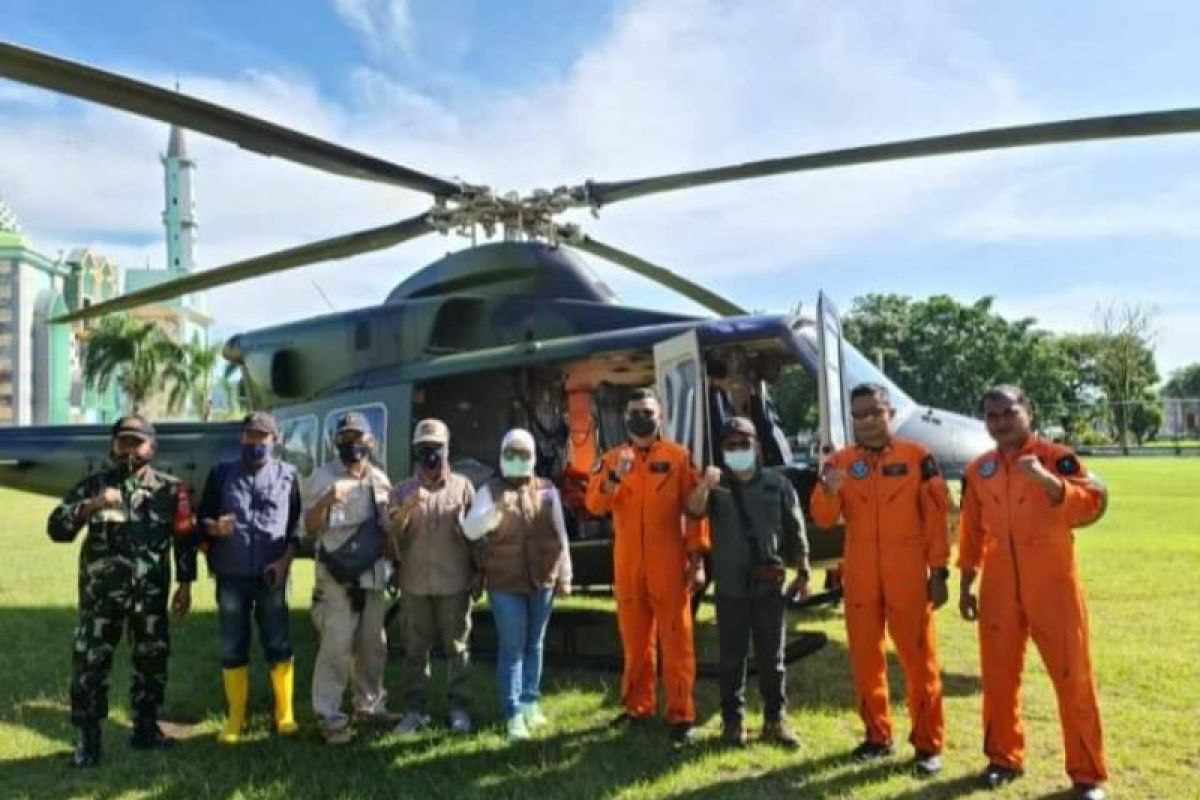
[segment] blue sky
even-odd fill
[[[523,191],[591,178],[612,179],[921,135],[1051,119],[1200,105],[1200,6],[1183,3],[855,3],[676,0],[493,3],[485,0],[258,0],[254,3],[109,1],[100,12],[87,3],[5,0],[4,35],[11,40],[193,92],[426,170]],[[862,292],[948,293],[966,299],[995,293],[1005,313],[1034,316],[1053,329],[1088,329],[1096,303],[1127,301],[1158,307],[1159,355],[1163,371],[1200,358],[1200,181],[1195,177],[1200,135],[967,156],[772,179],[633,201],[578,220],[596,237],[678,270],[752,308],[783,310],[827,290],[845,307]],[[0,83],[0,196],[13,206],[34,243],[47,252],[88,243],[132,268],[161,262],[161,126]],[[328,177],[196,137],[202,264],[210,265],[395,219],[423,208],[422,196]],[[225,332],[296,318],[325,308],[314,282],[342,309],[379,301],[403,275],[463,241],[435,238],[406,248],[217,291],[210,300]],[[592,264],[622,296],[659,307],[689,309],[688,304],[600,262]]]

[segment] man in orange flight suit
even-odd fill
[[[979,620],[983,698],[984,750],[990,762],[981,779],[992,789],[1016,779],[1022,773],[1024,742],[1019,696],[1026,641],[1032,636],[1056,691],[1066,755],[1066,769],[1079,800],[1102,800],[1107,773],[1098,703],[1090,662],[1087,614],[1074,556],[1072,528],[1098,519],[1106,504],[1106,490],[1090,476],[1069,448],[1042,440],[1031,432],[1032,410],[1026,395],[1017,387],[1002,385],[989,390],[984,399],[985,422],[998,447],[970,463],[964,478],[958,565],[962,572],[960,610],[965,620]],[[983,574],[978,599],[971,589],[979,572]]]
[[[695,714],[693,699],[695,668],[690,592],[703,584],[702,554],[709,549],[707,522],[684,518],[686,501],[700,479],[686,448],[658,437],[661,410],[653,392],[643,389],[635,391],[627,403],[625,419],[630,442],[604,454],[590,478],[586,499],[587,510],[596,515],[612,512],[614,533],[614,578],[618,620],[625,662],[621,686],[624,711],[617,722],[637,722],[653,716],[657,706],[655,690],[656,659],[655,632],[661,644],[668,721],[673,741],[680,745],[692,743]]]
[[[943,698],[932,613],[947,601],[948,492],[935,459],[921,445],[891,436],[890,425],[895,413],[886,388],[872,383],[856,386],[850,394],[855,444],[836,452],[824,467],[820,484],[814,489],[810,507],[816,525],[830,529],[842,517],[847,525],[843,575],[846,626],[859,714],[866,728],[865,740],[853,751],[854,758],[865,761],[894,753],[885,664],[885,623],[905,672],[907,706],[912,726],[909,742],[915,747],[914,769],[924,777],[940,772],[944,736]]]

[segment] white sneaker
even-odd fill
[[[421,730],[427,726],[429,722],[429,717],[421,713],[414,711],[409,711],[403,716],[398,725],[394,728],[394,732],[400,734],[412,734]]]
[[[507,736],[510,741],[522,741],[531,739],[531,735],[525,721],[524,717],[521,713],[517,713],[507,721]]]
[[[526,726],[530,730],[547,725],[548,721],[537,702],[523,703],[520,706],[520,714],[523,718]]]
[[[459,709],[450,710],[448,717],[448,726],[451,733],[458,734],[466,734],[471,732],[472,728],[472,721],[469,715],[466,711]]]

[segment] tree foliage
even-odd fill
[[[1196,362],[1173,371],[1170,378],[1163,387],[1162,392],[1163,397],[1180,398],[1200,398],[1200,362]]]
[[[102,318],[91,331],[84,350],[83,374],[87,383],[99,392],[104,392],[115,381],[122,393],[128,412],[141,413],[151,392],[165,387],[163,373],[166,366],[178,359],[178,347],[152,322],[136,320],[126,315],[115,315]]]

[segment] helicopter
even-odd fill
[[[573,208],[597,212],[613,203],[727,182],[881,162],[1008,148],[1200,131],[1200,108],[1019,125],[864,146],[621,181],[593,181],[521,194],[439,177],[194,97],[7,42],[0,42],[0,76],[195,131],[265,155],[350,178],[426,193],[433,199],[426,211],[400,221],[200,271],[64,314],[52,322],[73,323],[249,279],[392,247],[435,232],[501,239],[453,253],[401,280],[381,304],[233,335],[224,346],[224,357],[239,368],[255,407],[271,409],[279,421],[281,457],[297,466],[302,478],[334,455],[333,428],[338,416],[352,409],[367,415],[378,442],[376,462],[395,478],[411,472],[410,432],[417,419],[434,415],[450,425],[452,466],[479,484],[493,472],[502,434],[515,424],[531,429],[537,441],[538,472],[558,483],[571,510],[569,523],[576,584],[586,587],[612,583],[612,531],[607,520],[588,517],[578,490],[600,452],[625,440],[622,413],[626,397],[637,387],[656,386],[664,411],[663,435],[688,446],[697,467],[715,463],[714,434],[730,415],[749,416],[759,431],[764,466],[785,472],[806,499],[816,479],[818,463],[802,463],[793,450],[771,400],[770,387],[784,369],[797,364],[816,379],[821,452],[849,444],[848,389],[867,381],[887,386],[896,409],[897,434],[925,444],[951,478],[992,445],[980,421],[919,404],[844,339],[836,307],[821,295],[814,316],[754,314],[679,274],[594,238],[577,226],[556,219]],[[0,430],[0,485],[56,496],[107,456],[108,430],[100,425],[26,427]],[[237,455],[237,423],[161,422],[158,462],[195,487],[215,462]],[[707,318],[625,306],[576,253],[600,257],[674,290],[715,315]],[[837,564],[843,543],[838,533],[812,537],[814,566]]]

